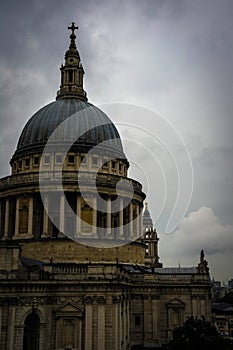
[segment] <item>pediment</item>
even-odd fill
[[[177,298],[175,298],[167,302],[167,307],[170,308],[183,308],[185,307],[185,303]]]
[[[73,314],[74,315],[81,316],[82,314],[82,310],[81,305],[77,305],[76,303],[69,301],[67,301],[58,307],[54,310],[56,315],[69,315]]]

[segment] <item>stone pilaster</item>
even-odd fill
[[[14,350],[14,339],[15,321],[15,307],[10,307],[9,310],[8,323],[7,340],[7,350]]]
[[[9,230],[9,199],[6,199],[5,212],[5,216],[4,231],[4,239],[7,239],[8,238]]]
[[[127,303],[127,335],[126,333],[127,339],[127,344],[129,344],[130,338],[130,305],[128,300]]]
[[[98,305],[98,346],[98,350],[105,350],[105,305]]]
[[[87,304],[85,310],[85,350],[92,350],[92,322],[93,312],[92,308],[93,308],[92,304]]]
[[[119,350],[120,348],[120,336],[119,321],[120,323],[119,316],[119,303],[117,303],[113,305],[113,327],[114,337],[113,342],[114,346],[114,350]]]
[[[152,300],[152,334],[153,340],[157,340],[158,338],[158,302],[160,301],[156,300]]]

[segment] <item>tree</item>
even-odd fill
[[[176,328],[173,332],[173,339],[169,343],[167,349],[176,350],[210,350],[214,349],[223,350],[228,350],[232,349],[232,345],[229,344],[228,341],[221,337],[215,327],[211,325],[211,323],[205,320],[204,316],[200,319],[191,316],[187,320],[182,327]]]

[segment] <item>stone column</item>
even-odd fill
[[[112,198],[108,197],[107,202],[107,236],[110,237],[111,237],[112,233],[111,226],[111,199]]]
[[[124,205],[122,197],[120,200],[119,216],[119,237],[122,238],[123,236],[123,227],[124,223],[123,218],[123,207]]]
[[[98,305],[98,347],[97,345],[98,350],[105,350],[105,305]]]
[[[9,199],[6,199],[5,211],[5,215],[4,230],[4,239],[7,239],[8,238],[9,226]]]
[[[139,205],[137,205],[136,209],[136,213],[137,217],[136,218],[136,228],[135,237],[137,237],[137,239],[140,235],[140,222],[139,209]]]
[[[129,227],[130,235],[129,233],[130,238],[133,238],[133,233],[134,235],[133,229],[133,225],[134,227],[133,222],[133,205],[134,204],[130,203],[129,212]]]
[[[77,197],[77,202],[76,207],[77,205],[76,214],[76,237],[80,237],[81,235],[81,202],[79,194]]]
[[[59,236],[63,236],[64,235],[65,227],[65,196],[62,194],[60,197],[60,207],[59,224]]]
[[[14,350],[14,337],[15,319],[15,307],[9,307],[8,325],[7,338],[7,350]]]
[[[85,350],[92,350],[92,304],[87,304],[85,310]]]
[[[20,199],[21,198],[17,197],[16,202],[16,206],[15,221],[15,236],[18,236],[19,234],[19,217],[20,203]]]
[[[97,237],[97,208],[96,210],[97,206],[97,200],[95,196],[93,199],[93,203],[92,207],[93,205],[92,216],[92,233],[94,236],[94,233]]]
[[[28,221],[28,236],[26,237],[30,238],[33,237],[33,197],[30,197],[29,200],[29,204]]]
[[[43,202],[44,206],[43,217],[43,231],[42,238],[45,238],[49,236],[49,231],[48,233],[49,227],[49,218],[47,212],[48,214],[49,204],[49,199],[48,194],[44,194],[46,195],[43,195],[44,199]]]

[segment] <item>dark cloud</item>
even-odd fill
[[[26,121],[41,107],[54,99],[59,85],[60,75],[59,68],[69,41],[67,27],[73,20],[79,25],[78,44],[85,72],[85,87],[91,102],[98,103],[113,101],[127,102],[147,106],[166,116],[182,135],[188,146],[193,161],[195,178],[193,198],[189,212],[193,212],[204,206],[211,208],[223,227],[232,224],[232,187],[232,159],[233,143],[232,138],[233,120],[232,116],[233,104],[232,94],[233,88],[233,2],[229,0],[210,0],[202,1],[180,0],[126,1],[62,0],[46,1],[29,0],[17,1],[9,0],[2,3],[0,18],[1,47],[0,60],[0,94],[1,116],[0,142],[1,150],[1,177],[9,174],[8,163],[15,149],[19,135]],[[149,194],[151,211],[156,213],[156,187],[152,183]]]

